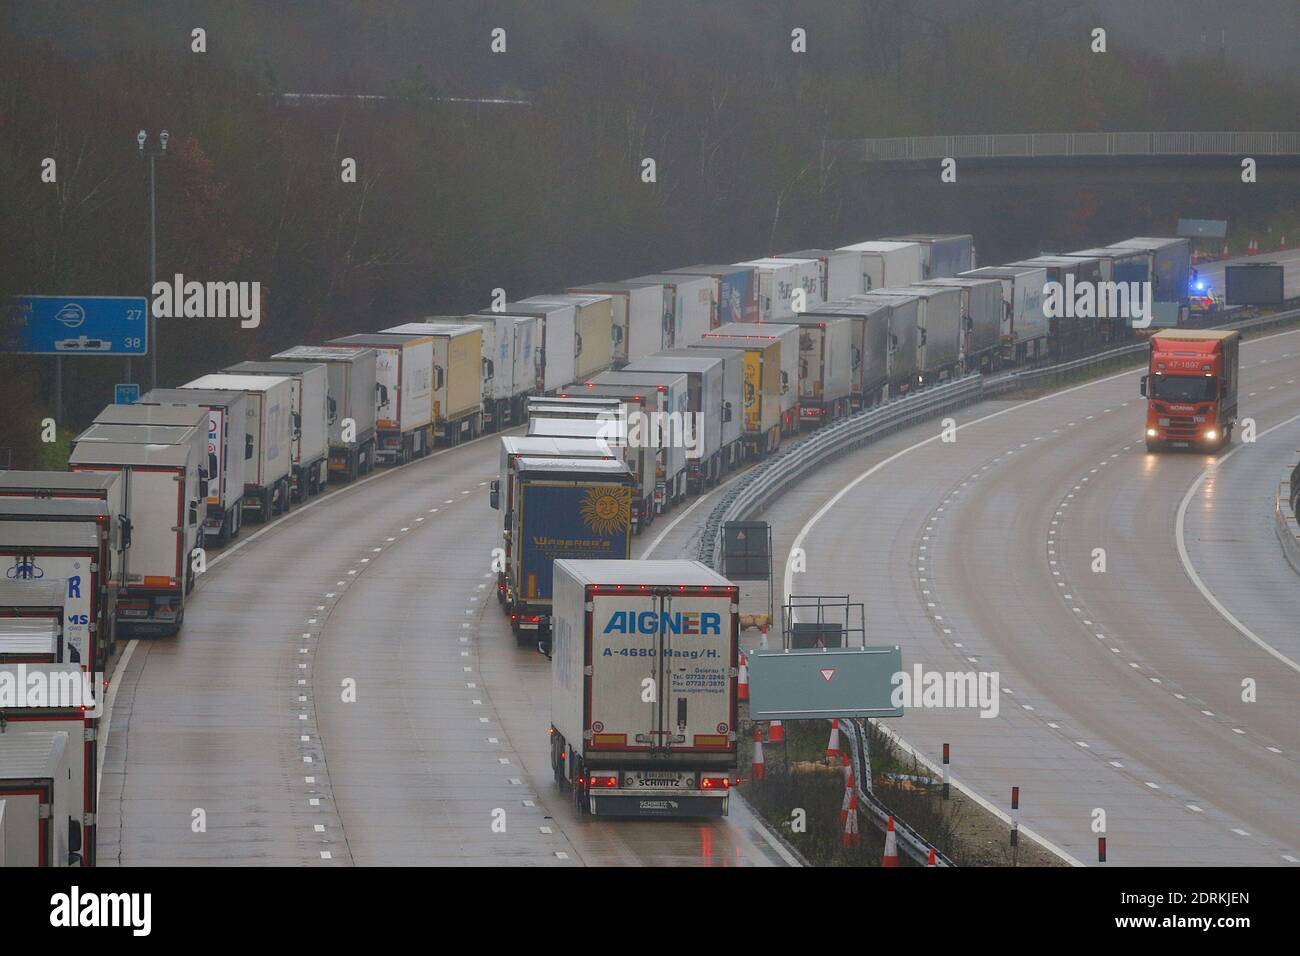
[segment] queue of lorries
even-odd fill
[[[972,236],[917,235],[726,264],[704,264],[508,302],[467,316],[435,316],[279,352],[264,361],[242,362],[173,388],[155,388],[132,405],[110,405],[72,442],[68,472],[0,471],[0,668],[37,667],[68,674],[104,672],[120,633],[177,634],[207,545],[230,542],[248,520],[263,524],[336,482],[423,457],[437,443],[452,444],[528,422],[526,434],[502,438],[500,477],[491,484],[491,505],[502,513],[503,546],[497,557],[498,593],[519,639],[553,650],[556,710],[553,751],[557,778],[577,783],[575,800],[595,812],[726,812],[726,774],[735,764],[735,589],[695,563],[628,562],[632,536],[748,459],[772,453],[790,435],[951,375],[1072,353],[1130,333],[1122,317],[1060,318],[1043,315],[1043,289],[1047,281],[1154,281],[1159,295],[1185,301],[1189,251],[1185,240],[1137,239],[1103,249],[977,269]],[[5,862],[92,865],[94,858],[94,716],[77,709],[10,706],[0,695],[0,845]],[[662,694],[651,707],[628,703],[629,659],[657,668]]]

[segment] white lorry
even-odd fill
[[[62,842],[65,855],[54,855],[54,865],[92,867],[96,862],[97,766],[97,728],[102,685],[96,682],[96,675],[71,664],[0,663],[0,682],[28,691],[3,709],[5,719],[0,722],[0,751],[27,734],[65,735],[62,778],[55,785],[66,793],[57,793],[45,821],[48,850]],[[20,623],[56,630],[65,613],[60,588],[28,582],[1,582],[0,587],[0,632]],[[27,849],[15,856],[8,854],[1,866],[35,865]],[[25,825],[13,839],[14,848],[31,839]],[[0,779],[0,800],[7,800],[4,781]],[[55,816],[55,804],[63,804],[65,816]],[[44,692],[39,696],[32,692],[37,686]],[[8,798],[17,796],[11,789]]]
[[[714,292],[715,280],[712,276],[666,273],[640,276],[628,281],[662,286],[665,296],[665,304],[671,294],[672,304],[670,328],[665,329],[664,343],[651,351],[682,346],[695,340],[710,328],[714,309]],[[629,349],[629,360],[634,361],[648,353]]]
[[[138,626],[172,635],[178,633],[184,618],[185,598],[194,585],[193,553],[204,537],[199,513],[206,500],[207,428],[197,427],[96,424],[74,440],[69,461],[71,471],[121,475],[123,510],[130,520],[130,543],[124,550],[117,599],[117,631],[125,625]]]
[[[538,394],[552,394],[576,377],[576,308],[572,302],[568,302],[524,300],[505,304],[500,311],[482,309],[478,315],[495,317],[505,315],[531,319],[536,322],[533,354],[534,362],[534,381],[531,391]]]
[[[960,341],[960,363],[963,370],[990,373],[1000,368],[1000,341],[1003,306],[1001,284],[993,278],[948,277],[926,280],[920,285],[955,288],[961,292],[962,323]]]
[[[376,460],[381,463],[398,464],[426,456],[431,451],[434,413],[434,346],[432,337],[418,334],[361,333],[333,339],[326,343],[327,347],[375,349],[376,354]]]
[[[782,259],[815,260],[819,262],[821,275],[820,298],[822,302],[839,300],[864,291],[861,254],[851,250],[821,249],[807,249],[780,254]]]
[[[737,762],[738,589],[728,580],[699,562],[680,560],[561,560],[554,561],[552,603],[551,759],[556,783],[571,790],[577,812],[616,816],[709,817],[726,815]]]
[[[900,287],[920,281],[923,277],[923,246],[916,242],[880,241],[868,241],[840,247],[841,251],[852,251],[861,254],[864,292],[887,287]]]
[[[245,361],[224,369],[226,374],[257,376],[283,376],[290,379],[292,418],[291,449],[292,477],[292,500],[299,503],[325,489],[328,479],[329,439],[328,370],[323,363],[276,361],[257,362]]]
[[[293,411],[291,379],[283,375],[209,374],[188,383],[181,388],[243,392],[246,396],[245,433],[251,437],[251,453],[246,461],[242,507],[245,519],[251,510],[259,522],[265,523],[272,517],[289,511],[291,504]]]
[[[759,278],[759,311],[761,323],[782,322],[799,312],[809,311],[821,302],[822,272],[821,261],[814,259],[793,259],[768,257],[739,263],[737,265],[756,268]]]
[[[207,462],[204,470],[209,484],[203,525],[205,538],[223,544],[237,536],[242,526],[245,463],[251,456],[251,438],[246,431],[247,399],[243,392],[168,388],[151,390],[140,399],[139,405],[185,405],[200,406],[207,410]]]
[[[328,369],[327,410],[329,451],[327,471],[344,481],[351,481],[373,470],[375,459],[377,394],[376,374],[378,354],[374,349],[315,346],[297,346],[271,356],[271,361],[323,363]]]
[[[433,342],[433,431],[435,443],[440,440],[451,446],[477,437],[482,430],[485,393],[491,389],[488,365],[483,356],[484,327],[476,322],[457,322],[422,321],[409,323],[383,330],[390,333],[429,335]]]

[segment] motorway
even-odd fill
[[[917,709],[889,725],[929,760],[951,741],[956,781],[1003,811],[1011,785],[1022,786],[1022,826],[1077,863],[1095,859],[1094,814],[1105,811],[1110,863],[1290,865],[1300,860],[1300,826],[1293,809],[1299,786],[1300,592],[1267,522],[1280,466],[1299,444],[1300,331],[1249,342],[1242,349],[1241,415],[1256,419],[1259,441],[1219,455],[1145,454],[1136,370],[1029,402],[987,402],[957,414],[957,441],[941,442],[936,422],[892,435],[819,471],[768,509],[778,555],[803,546],[809,572],[785,577],[794,593],[847,593],[866,604],[870,642],[902,644],[909,668],[999,670],[1003,689],[1000,715]],[[783,865],[790,859],[736,801],[729,819],[704,823],[579,820],[550,777],[548,738],[548,662],[516,645],[492,592],[491,549],[499,544],[499,515],[485,501],[498,465],[497,438],[490,436],[330,493],[264,529],[251,525],[202,575],[179,639],[144,638],[130,645],[113,680],[99,815],[101,864],[256,864]],[[639,556],[692,557],[712,495],[657,522],[638,543]],[[1092,572],[1094,548],[1106,549],[1106,572]],[[1244,679],[1255,681],[1257,700],[1242,702]]]
[[[500,543],[499,513],[488,509],[487,486],[499,464],[498,436],[489,436],[320,498],[261,531],[251,524],[236,543],[211,561],[190,602],[180,639],[143,638],[129,646],[115,676],[102,780],[99,835],[101,865],[247,864],[785,865],[790,859],[735,800],[730,818],[706,822],[616,822],[578,817],[553,781],[549,760],[549,662],[534,650],[517,647],[494,595],[490,551]]]

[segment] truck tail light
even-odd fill
[[[617,774],[612,775],[592,775],[589,780],[588,785],[591,788],[616,788],[619,783],[619,778]]]
[[[731,782],[729,778],[725,776],[720,777],[708,776],[702,776],[700,780],[700,789],[716,791],[719,790],[729,790]]]

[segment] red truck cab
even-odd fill
[[[1237,331],[1172,329],[1159,331],[1151,337],[1148,375],[1142,377],[1141,394],[1148,399],[1145,434],[1147,448],[1151,452],[1170,445],[1218,449],[1230,442],[1237,415],[1237,389],[1239,373],[1239,335]]]

